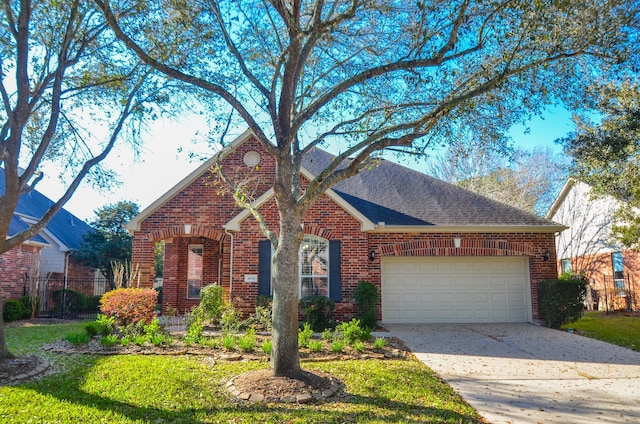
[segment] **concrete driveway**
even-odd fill
[[[416,357],[433,370],[450,385],[487,420],[494,423],[640,423],[640,353],[581,336],[530,324],[415,325],[407,324],[389,324],[384,327],[405,342],[413,351]]]

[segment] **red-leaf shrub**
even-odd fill
[[[153,311],[156,306],[158,292],[153,289],[125,288],[110,291],[104,294],[100,300],[102,313],[107,316],[115,318],[117,325],[123,326],[130,324],[135,324],[141,321],[146,323],[150,323],[153,317]]]

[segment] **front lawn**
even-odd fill
[[[293,404],[256,404],[238,400],[227,392],[224,385],[230,378],[249,370],[267,367],[264,361],[214,362],[204,355],[163,356],[152,355],[62,355],[46,354],[54,369],[42,378],[16,385],[0,387],[0,422],[13,423],[33,422],[86,423],[147,423],[288,422],[292,423],[321,422],[356,422],[360,423],[397,422],[481,423],[477,413],[424,365],[413,359],[380,359],[314,362],[304,362],[303,367],[331,373],[343,381],[346,389],[323,403],[301,405]],[[67,333],[79,330],[77,325],[6,328],[9,347],[15,353],[45,355],[38,349],[41,344],[63,337]]]
[[[607,314],[604,312],[586,312],[582,318],[575,322],[563,326],[564,329],[572,328],[582,335],[638,351],[640,351],[640,316],[628,316],[620,314]]]

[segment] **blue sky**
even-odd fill
[[[189,158],[189,153],[195,149],[201,153],[206,151],[206,123],[202,117],[195,115],[179,121],[159,121],[152,125],[150,131],[146,136],[140,160],[136,161],[128,148],[116,148],[105,162],[118,173],[123,185],[108,192],[98,192],[86,184],[82,184],[65,208],[80,218],[87,220],[94,218],[94,211],[103,206],[123,200],[129,200],[138,203],[142,210],[171,188],[199,166],[200,162]],[[561,107],[547,110],[542,118],[535,118],[528,124],[529,130],[527,134],[525,126],[516,126],[511,131],[515,146],[530,150],[537,146],[550,146],[558,155],[562,151],[561,147],[553,142],[558,138],[563,137],[573,130],[573,126],[570,113]],[[45,173],[50,177],[38,184],[38,190],[52,199],[57,199],[61,193],[61,188],[54,175],[55,169]],[[418,169],[427,167],[419,166],[411,166]]]

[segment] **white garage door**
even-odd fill
[[[528,257],[387,257],[382,259],[382,323],[473,323],[526,322],[530,320],[530,307]]]

